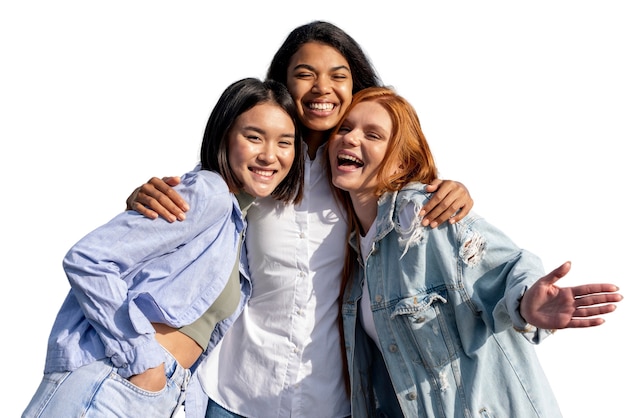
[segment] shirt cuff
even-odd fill
[[[117,373],[124,378],[128,378],[134,375],[139,374],[151,368],[157,367],[165,361],[165,356],[164,351],[160,344],[154,339],[143,345],[133,347],[133,349],[122,354],[115,354],[111,356],[111,360],[114,366],[118,367]]]

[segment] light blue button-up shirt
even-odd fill
[[[342,310],[352,391],[352,412],[354,417],[379,416],[373,411],[380,408],[387,416],[426,417],[560,417],[559,409],[532,346],[552,332],[528,326],[519,314],[519,302],[526,289],[544,274],[541,261],[534,255],[517,247],[507,236],[481,218],[472,213],[456,224],[445,224],[434,229],[421,226],[417,214],[429,197],[422,184],[411,184],[400,192],[384,195],[379,201],[374,242],[347,290]],[[380,345],[373,344],[361,322],[359,307],[364,285],[369,287],[371,317]],[[353,235],[351,243],[355,251],[359,251]]]
[[[71,288],[54,323],[49,339],[45,372],[69,371],[99,359],[109,357],[121,376],[126,377],[141,373],[164,362],[164,352],[155,338],[155,331],[150,322],[163,323],[175,328],[192,323],[204,313],[220,294],[231,274],[238,249],[238,240],[246,225],[238,203],[221,177],[215,172],[203,170],[185,174],[176,190],[190,205],[184,222],[169,223],[162,218],[151,220],[133,211],[123,212],[104,225],[91,232],[72,247],[65,257],[63,264]],[[240,313],[250,294],[250,289],[245,250],[242,250],[242,295],[238,309],[228,318],[219,323],[213,333],[207,352],[213,348]]]

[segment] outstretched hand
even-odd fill
[[[571,287],[560,288],[554,284],[570,271],[571,263],[567,262],[540,279],[526,291],[521,301],[520,312],[523,318],[530,324],[538,328],[547,329],[579,328],[597,326],[603,324],[605,319],[597,317],[614,311],[616,307],[613,303],[623,300],[622,295],[617,293],[618,287],[612,284],[588,284]]]
[[[134,210],[147,217],[153,219],[161,216],[170,222],[185,220],[184,212],[188,210],[188,205],[172,187],[177,186],[180,182],[180,177],[163,177],[163,179],[152,177],[149,181],[135,190],[126,200],[127,210]]]

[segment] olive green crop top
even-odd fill
[[[242,240],[240,235],[238,252],[234,266],[229,279],[225,287],[219,296],[204,314],[193,323],[180,328],[179,331],[193,339],[197,343],[206,351],[213,331],[217,323],[227,318],[234,313],[240,302],[241,294],[239,271],[239,262]],[[248,209],[254,201],[254,197],[244,192],[240,192],[236,197],[239,203],[244,219]]]

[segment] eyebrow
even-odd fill
[[[388,132],[386,128],[385,128],[380,124],[376,122],[369,122],[363,125],[363,129],[370,131],[375,131],[383,135],[389,139],[391,136],[391,132]],[[356,124],[350,120],[350,114],[344,120],[341,126],[347,125],[348,127],[352,127]]]
[[[294,70],[303,69],[307,69],[313,71],[315,71],[315,67],[312,66],[308,64],[299,64],[294,67]],[[331,71],[345,70],[349,72],[350,72],[350,68],[344,65],[340,65],[331,68]]]
[[[247,131],[245,130],[250,130],[258,133],[262,135],[267,135],[267,132],[263,129],[260,128],[253,125],[242,126],[242,130]],[[284,133],[279,136],[284,137],[291,138],[295,138],[295,133],[290,133],[288,134]]]

